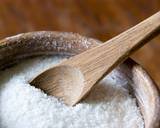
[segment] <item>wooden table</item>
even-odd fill
[[[8,36],[14,35],[19,33],[31,31],[47,30],[56,31],[68,31],[77,32],[87,36],[94,37],[99,39],[103,41],[107,40],[137,23],[151,15],[160,9],[160,0],[107,0],[1,0],[0,5],[0,37],[1,39]],[[144,66],[147,71],[148,71],[159,86],[160,88],[160,36],[159,36],[134,54],[132,57],[139,63]]]

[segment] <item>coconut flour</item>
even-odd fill
[[[61,57],[41,57],[27,60],[15,66],[0,72],[0,128],[143,128],[144,126],[142,118],[139,110],[136,104],[135,99],[130,96],[127,90],[120,85],[117,85],[114,79],[114,73],[111,73],[106,77],[98,84],[96,86],[85,100],[73,107],[69,107],[64,104],[56,98],[51,96],[46,95],[43,91],[32,86],[29,83],[36,75],[45,70],[58,64],[63,58]]]

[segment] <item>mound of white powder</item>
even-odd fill
[[[110,74],[104,79],[96,86],[88,97],[82,102],[73,107],[69,107],[65,105],[57,99],[51,96],[48,96],[40,90],[30,85],[29,82],[31,79],[41,72],[51,67],[60,62],[63,59],[59,57],[43,57],[27,60],[13,67],[0,72],[0,128],[143,128],[144,126],[142,118],[139,110],[134,99],[129,95],[127,90],[120,86],[115,84],[115,81]]]

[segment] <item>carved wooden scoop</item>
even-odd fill
[[[47,94],[52,95],[63,100],[67,105],[74,105],[82,99],[100,79],[111,71],[118,65],[123,62],[126,58],[130,56],[132,52],[138,49],[156,34],[158,34],[158,30],[160,30],[160,11],[137,25],[126,31],[106,42],[98,46],[88,50],[67,60],[64,61],[57,66],[44,72],[35,78],[30,84],[33,85],[45,91]]]

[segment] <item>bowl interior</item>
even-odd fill
[[[61,55],[72,56],[80,53],[88,49],[96,46],[100,44],[101,42],[97,40],[89,38],[87,38],[78,34],[70,33],[52,32],[48,32],[42,31],[40,32],[35,32],[20,34],[19,35],[10,37],[0,41],[0,69],[3,69],[10,65],[15,63],[27,57],[29,57],[41,55]],[[134,60],[129,59],[122,64],[114,70],[115,74],[114,78],[115,77],[117,84],[122,84],[127,82],[131,85],[129,88],[127,87],[132,95],[137,98],[137,103],[141,110],[145,124],[145,128],[159,128],[160,122],[160,105],[159,94],[158,90],[156,86],[152,80],[144,70],[142,67],[137,64],[133,61]]]

